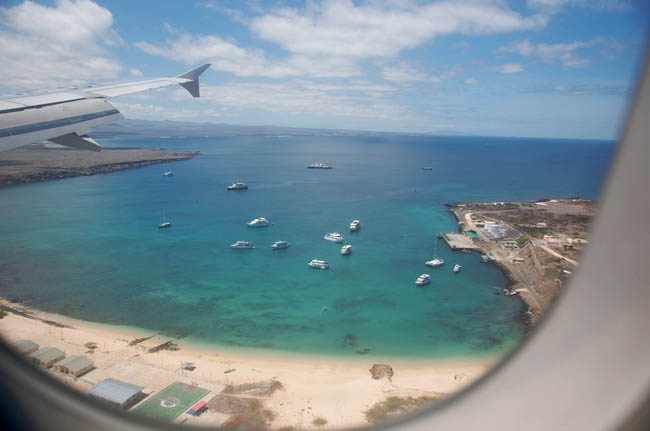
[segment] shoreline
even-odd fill
[[[313,428],[312,421],[319,417],[327,419],[327,425],[322,429],[330,429],[368,425],[364,412],[374,405],[392,396],[439,399],[458,391],[482,376],[498,362],[500,357],[469,358],[465,357],[418,360],[392,358],[352,357],[311,356],[287,354],[283,352],[257,352],[208,346],[171,338],[140,329],[89,322],[45,312],[0,299],[0,304],[7,314],[0,319],[0,334],[8,343],[27,338],[44,347],[56,347],[69,354],[82,354],[94,361],[96,369],[74,380],[51,371],[47,373],[68,385],[83,391],[99,381],[109,377],[145,387],[145,393],[155,393],[174,381],[181,381],[208,389],[211,397],[218,394],[228,385],[234,386],[259,382],[278,381],[283,388],[269,395],[254,397],[274,414],[269,429],[276,429],[289,426],[301,429]],[[383,378],[376,380],[371,377],[370,368],[377,363],[389,364],[395,372],[392,379]],[[200,417],[204,422],[186,422],[190,424],[217,426],[224,416],[210,411]],[[172,340],[176,343],[177,349],[149,352],[154,348]],[[180,361],[193,362],[196,368],[190,372],[180,370]],[[92,342],[97,346],[94,350],[87,347]]]
[[[39,144],[4,152],[0,156],[0,189],[17,185],[82,176],[88,176],[176,161],[190,160],[201,153],[198,152],[176,151],[170,151],[157,147],[125,148],[104,148],[99,152],[85,151],[66,148],[53,148],[49,146]]]

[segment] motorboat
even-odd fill
[[[247,223],[248,227],[265,227],[270,226],[271,223],[265,218],[263,217],[259,217]]]
[[[517,295],[519,292],[515,290],[512,290],[504,289],[504,293],[506,296],[510,296]]]
[[[314,259],[307,264],[311,268],[326,269],[330,268],[328,262],[323,260]]]
[[[489,258],[487,254],[482,254],[481,256],[481,260],[484,264],[485,263],[489,262]]]
[[[236,249],[251,249],[255,248],[252,243],[245,241],[238,241],[231,245],[231,248]]]
[[[352,246],[348,244],[349,245],[344,245],[341,249],[341,254],[343,255],[347,255],[351,254],[352,248]]]
[[[167,176],[166,177],[170,176],[174,176],[173,172],[172,171],[168,171],[164,173],[163,176]]]
[[[432,167],[428,166],[424,167],[422,167],[422,170],[432,170]]]
[[[248,188],[247,184],[242,182],[236,182],[231,185],[227,187],[227,190],[247,190]]]
[[[288,248],[290,245],[290,243],[286,241],[276,241],[275,243],[271,245],[271,248],[274,249],[281,249]]]
[[[350,224],[350,231],[353,232],[358,231],[361,227],[360,220],[353,220]]]
[[[313,169],[332,169],[332,167],[326,163],[320,162],[316,163],[314,163],[307,166],[308,168]]]
[[[426,265],[433,267],[438,267],[444,265],[444,260],[440,258],[433,258],[435,259],[425,262],[425,266]]]
[[[338,232],[334,232],[332,233],[328,233],[324,235],[324,239],[333,242],[337,243],[341,243],[345,240],[344,239]]]
[[[164,228],[168,228],[172,226],[171,222],[167,221],[164,222],[159,224],[158,227],[160,229]]]
[[[415,284],[419,286],[423,286],[429,284],[431,281],[430,275],[428,274],[422,274],[416,279]]]
[[[462,267],[461,265],[457,264],[456,264],[453,269],[454,272],[457,273],[459,272]]]

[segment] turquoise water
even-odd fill
[[[436,249],[447,265],[434,270],[422,264],[432,257],[435,233],[456,230],[456,222],[443,207],[445,202],[468,200],[518,200],[574,196],[597,198],[612,149],[612,143],[494,138],[391,137],[333,136],[329,137],[243,137],[107,140],[103,146],[161,146],[172,149],[201,151],[202,155],[192,160],[111,173],[0,189],[0,296],[25,301],[35,307],[91,321],[140,327],[209,344],[302,353],[345,355],[369,354],[415,357],[486,354],[508,350],[523,336],[522,305],[518,299],[493,294],[506,280],[496,268],[480,263],[478,255],[453,252],[441,241]],[[324,233],[338,230],[354,248],[351,256],[340,256],[340,245],[322,240]],[[246,222],[261,215],[274,224],[264,229],[248,229]],[[314,258],[329,260],[330,270],[310,270],[306,263]],[[418,289],[413,282],[423,271],[432,274],[432,284]],[[255,243],[256,250],[233,250],[228,246],[239,239]],[[307,163],[326,161],[335,167],[331,170],[306,170]],[[235,181],[246,181],[249,191],[229,192],[225,187]],[[291,242],[291,248],[274,252],[269,246],[278,239]],[[362,230],[351,234],[347,228],[352,219],[362,220]],[[156,226],[165,215],[174,227],[159,231]],[[456,262],[464,267],[458,276],[451,269]],[[174,170],[175,177],[162,177],[166,170]],[[421,166],[433,166],[433,171],[422,171]]]

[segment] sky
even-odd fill
[[[0,8],[0,91],[7,92],[77,86],[155,77],[175,76],[206,62],[213,66],[201,76],[201,99],[194,99],[179,86],[110,99],[113,104],[129,119],[170,120],[237,124],[444,134],[595,139],[616,139],[620,133],[642,61],[650,18],[650,5],[646,0],[494,0],[458,1],[383,0],[248,0],[160,1],[74,0],[30,1],[2,0]]]

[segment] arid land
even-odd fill
[[[57,147],[45,144],[35,144],[8,151],[0,152],[0,186],[7,186],[16,184],[111,172],[126,169],[173,161],[186,160],[195,157],[198,153],[190,152],[166,151],[158,147],[144,148],[104,148],[99,152],[88,151]]]
[[[472,231],[477,235],[472,241],[485,255],[489,255],[492,263],[500,266],[510,278],[511,282],[509,288],[517,291],[529,307],[530,323],[536,323],[542,315],[545,309],[551,305],[577,266],[580,254],[587,245],[593,219],[597,208],[595,201],[578,198],[570,199],[553,199],[534,202],[465,202],[446,205],[459,221],[459,230],[463,232]],[[487,231],[485,222],[493,222],[504,227],[503,231],[507,233],[504,238],[496,238]]]

